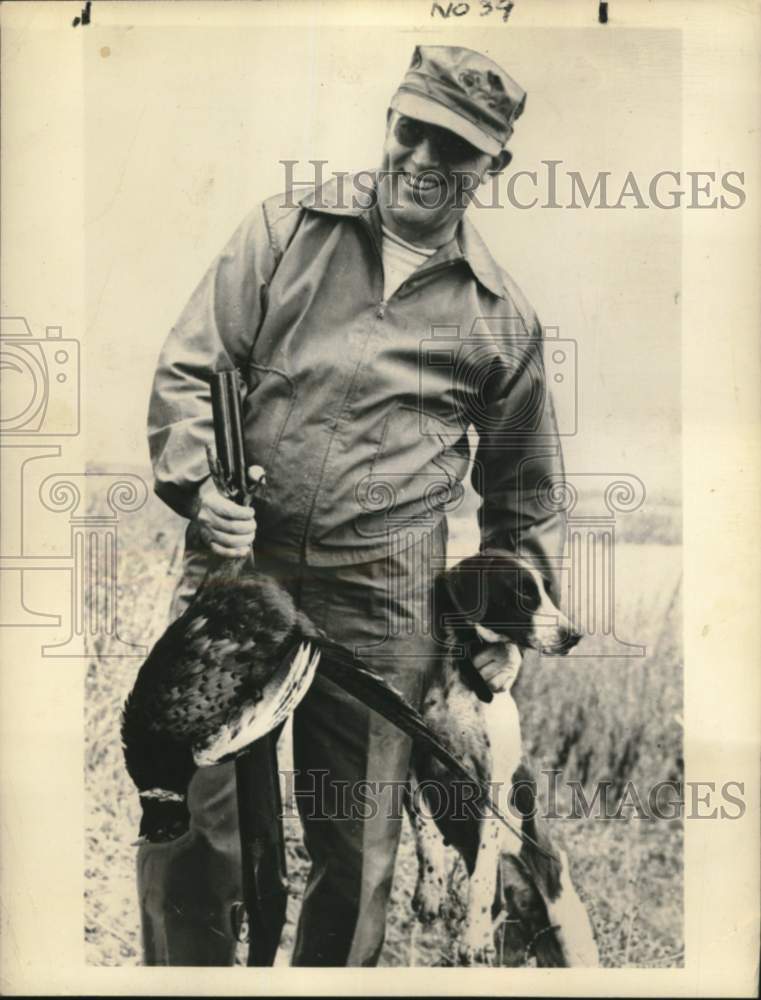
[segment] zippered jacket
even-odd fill
[[[246,459],[265,468],[267,487],[257,505],[257,542],[282,557],[321,566],[363,562],[383,557],[390,547],[413,543],[462,502],[464,477],[469,474],[482,503],[478,513],[482,545],[517,550],[534,559],[551,582],[565,539],[565,519],[555,503],[564,475],[553,405],[545,381],[541,327],[534,312],[505,271],[498,267],[472,224],[464,219],[455,237],[439,249],[385,301],[380,222],[371,173],[335,179],[302,195],[277,195],[258,205],[244,220],[198,286],[161,349],[150,401],[148,431],[157,494],[178,513],[191,517],[198,488],[208,474],[206,446],[213,443],[209,377],[216,367],[238,366],[245,386],[243,409]]]

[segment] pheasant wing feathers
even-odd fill
[[[242,704],[253,705],[261,699],[263,690],[279,667],[294,632],[294,611],[291,599],[269,579],[258,577],[205,588],[181,617],[171,624],[154,646],[140,671],[124,710],[125,727],[161,735],[177,742],[203,743],[240,710]]]
[[[125,707],[125,716],[139,716],[146,730],[162,734],[179,742],[194,741],[218,727],[242,700],[255,700],[274,665],[255,656],[257,641],[251,635],[238,640],[232,635],[222,635],[209,628],[209,620],[200,608],[198,613],[183,616],[171,625],[156,644],[140,670],[136,683]]]

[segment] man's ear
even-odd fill
[[[496,156],[492,157],[491,164],[486,170],[486,174],[492,176],[497,175],[505,170],[512,160],[513,155],[508,149],[503,149]]]

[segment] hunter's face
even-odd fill
[[[411,241],[419,240],[459,221],[492,164],[492,158],[471,145],[451,131],[394,112],[389,116],[384,146],[383,169],[379,190],[381,211],[385,223]]]

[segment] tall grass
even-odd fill
[[[597,781],[608,778],[620,786],[630,779],[645,790],[658,780],[681,777],[681,634],[679,589],[678,508],[672,509],[669,523],[661,507],[652,532],[669,544],[620,545],[621,585],[616,626],[622,638],[647,645],[647,656],[616,661],[596,657],[592,639],[578,649],[586,655],[525,665],[515,692],[521,710],[524,744],[537,767],[559,770],[561,782],[579,781],[590,797]],[[590,819],[553,819],[553,832],[568,850],[575,882],[590,908],[604,965],[661,966],[682,964],[682,831],[680,821],[606,820]],[[141,661],[103,659],[104,646],[90,662],[86,680],[86,738],[85,779],[88,810],[86,850],[85,931],[87,962],[102,965],[140,964],[140,952],[134,859],[139,808],[135,792],[123,768],[118,729],[120,708]],[[152,496],[144,510],[120,523],[119,584],[119,633],[124,639],[150,645],[163,630],[177,566],[182,524]],[[417,866],[411,833],[404,827],[381,965],[446,964],[452,960],[451,928],[457,924],[462,871],[452,855],[453,918],[425,930],[416,930],[411,905]],[[309,864],[297,821],[285,823],[291,896],[280,959],[286,962]],[[281,742],[281,768],[290,767],[290,747]],[[463,543],[473,545],[472,526]]]

